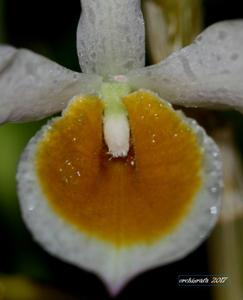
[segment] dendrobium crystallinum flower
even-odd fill
[[[23,217],[34,238],[49,252],[63,260],[95,273],[103,279],[112,294],[118,293],[126,282],[142,271],[180,259],[196,248],[207,236],[217,221],[219,212],[222,187],[222,175],[219,151],[215,143],[195,121],[186,117],[181,111],[173,109],[172,104],[196,107],[233,108],[243,111],[243,20],[222,22],[209,27],[189,46],[176,52],[157,65],[145,67],[144,23],[139,0],[81,0],[82,11],[77,34],[77,46],[80,63],[83,73],[72,72],[43,57],[24,49],[18,50],[9,46],[0,45],[0,123],[37,120],[61,111],[62,115],[51,120],[31,139],[22,156],[17,173],[18,191]]]

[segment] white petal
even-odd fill
[[[144,66],[145,55],[144,36],[144,22],[140,7],[140,0],[81,0],[82,8],[82,12],[78,27],[77,36],[77,46],[80,63],[83,72],[88,73],[96,73],[105,76],[123,74],[132,69]]]
[[[217,221],[219,213],[222,182],[221,162],[218,149],[213,140],[206,135],[204,130],[198,126],[194,120],[188,119],[182,113],[182,118],[192,128],[196,135],[204,155],[204,163],[202,172],[203,180],[203,186],[197,195],[193,205],[189,213],[184,220],[169,234],[161,239],[151,244],[142,243],[134,246],[116,248],[109,243],[90,236],[63,220],[50,206],[39,184],[35,168],[35,157],[38,143],[46,133],[50,127],[51,123],[43,127],[41,131],[31,140],[22,156],[17,175],[18,187],[18,192],[20,199],[21,208],[24,219],[27,225],[34,237],[47,251],[56,256],[79,267],[84,268],[95,273],[101,277],[107,285],[112,294],[117,294],[128,281],[142,271],[180,259],[197,247],[207,236]]]
[[[232,107],[243,112],[243,20],[221,22],[213,25],[207,29],[189,46],[172,54],[169,58],[156,65],[135,71],[131,71],[128,75],[128,79],[134,88],[147,88],[161,94],[159,95],[172,103],[188,106],[211,107],[215,108],[226,107]]]
[[[25,121],[39,119],[60,111],[65,107],[69,99],[78,94],[83,94],[92,93],[96,91],[101,83],[101,77],[94,75],[87,75],[73,72],[41,56],[24,49],[18,50],[14,48],[6,46],[0,46],[0,123],[8,122]]]

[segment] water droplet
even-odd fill
[[[65,164],[69,166],[71,165],[71,162],[69,160],[65,160]]]
[[[80,178],[81,175],[79,171],[77,171],[77,174]]]
[[[143,114],[141,117],[142,120],[145,118]]]
[[[71,140],[74,142],[78,141],[77,140],[77,138],[75,137]]]
[[[211,187],[210,189],[211,193],[216,194],[218,191],[218,187]]]
[[[216,215],[218,211],[216,206],[212,206],[210,209],[210,213],[215,215],[215,213]]]
[[[133,166],[134,166],[135,162],[133,160],[129,163]]]
[[[219,153],[215,151],[214,153],[213,151],[213,157],[216,158],[219,156]]]
[[[35,209],[35,205],[34,204],[30,204],[28,207],[28,211],[31,212]]]

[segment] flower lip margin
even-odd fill
[[[35,137],[31,139],[20,161],[17,174],[18,190],[21,206],[22,215],[27,226],[33,234],[35,240],[43,246],[47,251],[63,260],[91,271],[99,275],[103,280],[111,291],[119,291],[127,281],[142,271],[177,260],[183,257],[198,246],[207,236],[215,224],[219,213],[220,205],[220,192],[222,188],[222,180],[220,155],[218,148],[211,138],[206,135],[204,130],[193,120],[187,118],[181,113],[182,116],[186,123],[193,128],[198,138],[199,143],[205,148],[204,180],[204,189],[199,194],[191,211],[183,224],[172,234],[150,247],[143,245],[118,251],[109,245],[103,242],[76,231],[72,226],[61,219],[50,208],[38,184],[33,164],[36,145],[54,120],[45,125]],[[51,230],[46,230],[47,223]]]

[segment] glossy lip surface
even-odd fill
[[[202,186],[202,154],[195,135],[189,126],[165,103],[150,92],[140,91],[124,97],[124,103],[127,109],[130,122],[132,137],[130,151],[126,158],[113,158],[107,154],[107,149],[102,136],[102,114],[103,108],[102,101],[94,96],[79,98],[72,102],[62,118],[57,119],[39,143],[36,158],[36,167],[39,181],[47,200],[53,209],[64,219],[77,227],[80,231],[113,244],[118,247],[125,247],[140,243],[148,243],[153,242],[167,234],[177,226],[186,215],[191,207],[195,196]]]

